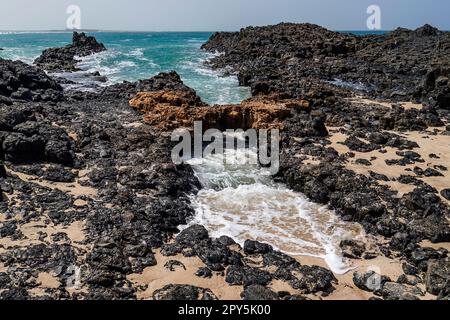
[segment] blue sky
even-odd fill
[[[236,30],[247,25],[264,25],[282,22],[312,22],[336,30],[366,30],[366,10],[369,5],[375,4],[380,6],[382,15],[382,29],[386,30],[393,29],[399,26],[413,28],[429,23],[441,29],[450,30],[450,1],[446,0],[317,0],[310,1],[302,0],[94,0],[0,0],[0,30],[34,30],[65,29],[67,16],[66,9],[71,4],[77,4],[81,9],[82,28],[90,29],[152,31],[203,31]]]

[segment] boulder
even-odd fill
[[[279,300],[279,298],[277,294],[271,290],[263,286],[259,285],[249,285],[251,286],[247,286],[241,294],[241,298],[244,300],[258,301]]]
[[[12,100],[29,101],[51,101],[55,102],[62,99],[62,87],[53,79],[40,69],[26,64],[20,61],[13,61],[0,58],[0,101],[8,105],[12,103]]]
[[[360,259],[366,250],[366,247],[364,243],[360,241],[352,240],[342,240],[340,243],[340,247],[342,251],[343,256],[348,258],[355,259]]]
[[[244,285],[244,287],[252,285],[258,285],[265,286],[270,283],[272,279],[271,275],[267,272],[254,267],[242,266],[231,266],[227,269],[225,281],[231,285]]]
[[[427,292],[437,296],[446,296],[450,294],[450,258],[444,258],[446,259],[435,260],[431,260],[428,262],[428,266],[425,278],[426,288]]]
[[[422,296],[423,292],[419,288],[415,287],[408,287],[402,284],[397,283],[393,282],[384,283],[380,292],[381,296],[386,300],[421,300],[418,296]]]
[[[445,189],[441,190],[440,195],[441,193],[441,196],[448,200],[450,200],[450,189]]]
[[[180,300],[184,301],[201,300],[217,300],[217,298],[211,290],[209,289],[202,288],[189,285],[179,285],[169,284],[160,289],[154,291],[153,296],[153,300]]]
[[[353,275],[353,283],[359,288],[365,291],[373,292],[381,289],[384,284],[384,283],[389,282],[392,280],[388,277],[377,274],[375,271],[369,271],[365,273],[355,272]]]
[[[282,278],[287,279],[292,288],[300,291],[305,294],[311,294],[320,292],[325,295],[331,293],[334,289],[333,284],[337,283],[337,280],[332,272],[325,268],[317,266],[295,266],[294,268],[280,269],[275,273],[275,277],[282,279]]]

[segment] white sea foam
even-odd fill
[[[130,51],[130,52],[125,54],[125,55],[130,56],[139,57],[143,57],[144,55],[144,48],[137,48]]]
[[[216,54],[206,53],[202,52],[201,56],[184,60],[178,67],[178,69],[193,73],[197,76],[194,77],[199,81],[187,81],[187,84],[195,88],[202,86],[202,92],[206,101],[213,104],[221,104],[238,103],[244,99],[250,97],[250,92],[248,88],[243,87],[239,87],[238,78],[234,75],[225,74],[225,70],[214,70],[205,65],[206,61]],[[206,77],[209,81],[204,81]]]
[[[135,67],[136,65],[136,63],[132,61],[126,60],[124,61],[122,61],[117,64],[118,67],[121,68]]]
[[[271,180],[268,170],[254,165],[241,165],[244,156],[257,157],[256,152],[252,151],[246,154],[241,150],[226,150],[236,162],[224,164],[223,156],[214,155],[202,160],[189,160],[204,189],[191,199],[196,213],[189,225],[196,224],[204,225],[210,232],[213,237],[227,235],[233,238],[242,245],[246,239],[253,239],[264,242],[269,243],[279,250],[292,255],[303,255],[319,257],[325,260],[334,273],[340,274],[348,271],[349,267],[341,256],[339,246],[341,239],[363,237],[363,232],[357,224],[341,222],[333,211],[319,205],[312,203],[303,195],[288,189],[283,185],[275,183]]]
[[[105,86],[113,84],[120,81],[119,73],[120,75],[121,70],[127,67],[133,67],[134,63],[130,61],[123,61],[114,64],[109,62],[115,59],[119,54],[116,50],[109,50],[105,51],[84,57],[74,57],[80,61],[76,66],[83,71],[74,73],[83,75],[98,72],[103,76],[107,76],[107,81],[102,83],[96,83],[100,86]]]
[[[224,74],[223,70],[219,71],[213,70],[204,65],[204,61],[218,55],[199,50],[200,43],[206,40],[203,36],[190,36],[174,41],[150,41],[154,34],[138,34],[132,38],[126,34],[121,37],[106,43],[107,51],[84,57],[75,57],[81,61],[77,65],[82,71],[77,72],[73,75],[63,73],[56,75],[64,77],[76,82],[75,84],[66,85],[67,89],[90,90],[94,87],[104,86],[114,84],[124,80],[133,81],[141,79],[146,79],[160,72],[176,70],[187,85],[195,89],[199,95],[205,101],[212,104],[221,104],[238,103],[251,95],[248,88],[239,87],[237,77],[233,75]],[[49,40],[50,36],[37,36],[31,38],[30,43],[21,47],[6,47],[0,52],[0,56],[7,59],[20,60],[32,64],[35,59],[45,48],[62,46],[67,44],[58,37],[51,44]],[[108,81],[93,83],[97,78],[87,76],[98,71],[102,76],[106,76]],[[11,37],[13,42],[14,36],[3,36]],[[20,32],[6,32],[10,33],[22,33]],[[41,32],[45,34],[50,32]]]
[[[23,48],[13,47],[6,47],[1,51],[0,52],[0,57],[1,57],[12,60],[19,60],[28,64],[32,64],[35,59],[38,56],[30,55],[32,54],[26,52]]]

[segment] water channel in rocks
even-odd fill
[[[205,226],[213,237],[229,236],[242,245],[245,240],[250,239],[271,244],[274,248],[293,256],[312,256],[324,259],[332,271],[338,274],[346,273],[350,267],[342,257],[339,247],[340,241],[344,239],[364,239],[364,234],[361,227],[355,223],[344,222],[331,210],[326,207],[310,202],[303,194],[290,190],[284,185],[273,181],[269,169],[252,163],[249,159],[257,159],[257,151],[247,149],[225,149],[224,155],[210,155],[201,159],[192,159],[187,161],[193,168],[203,187],[201,191],[191,199],[196,212],[189,225],[198,224]]]

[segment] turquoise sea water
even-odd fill
[[[211,70],[204,65],[204,61],[214,56],[210,53],[204,52],[200,48],[203,43],[207,41],[212,33],[206,32],[155,32],[141,33],[119,32],[93,32],[88,34],[94,36],[107,47],[107,51],[84,58],[78,66],[86,72],[98,71],[109,79],[104,85],[120,82],[124,80],[132,81],[149,78],[163,71],[176,70],[187,85],[195,89],[205,102],[215,104],[238,103],[250,96],[249,88],[239,87],[237,78],[232,76],[224,76],[219,72]],[[0,33],[0,48],[5,49],[0,52],[0,57],[8,59],[19,60],[30,63],[46,48],[63,46],[71,42],[72,33],[68,32],[34,33],[20,32]]]
[[[83,58],[79,66],[84,72],[77,74],[65,74],[64,76],[80,83],[79,89],[86,89],[87,81],[83,74],[98,71],[109,79],[104,85],[108,85],[126,80],[131,81],[148,78],[164,71],[176,70],[187,85],[195,89],[205,102],[215,104],[238,103],[251,96],[248,88],[239,87],[237,78],[233,76],[224,76],[220,72],[211,70],[204,65],[204,61],[214,55],[203,51],[199,47],[211,37],[212,32],[88,32],[107,46],[108,51]],[[72,32],[0,32],[0,49],[0,57],[8,59],[21,60],[31,64],[41,53],[46,48],[63,46],[71,42]],[[364,31],[342,31],[361,35],[374,34],[380,34],[384,31],[368,32]]]

